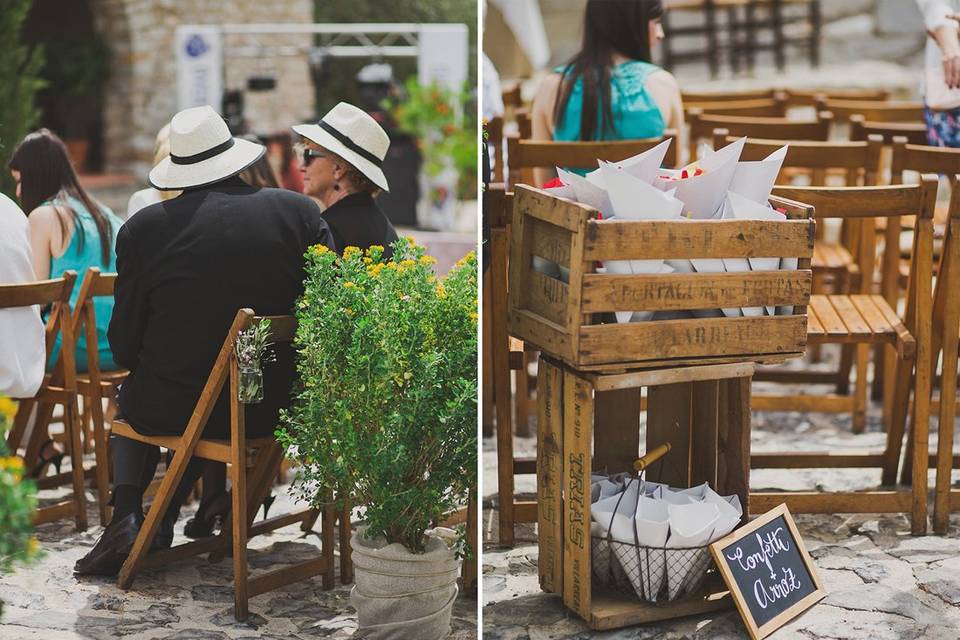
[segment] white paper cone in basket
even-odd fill
[[[757,203],[765,204],[768,200],[788,151],[788,144],[768,155],[763,161],[748,161],[738,162],[729,190]]]
[[[740,522],[742,511],[738,496],[729,496],[725,497],[721,496],[711,489],[708,488],[704,499],[704,503],[716,505],[719,513],[715,531],[708,542],[712,542],[730,533]],[[735,506],[731,499],[735,502]]]
[[[664,547],[669,531],[669,519],[668,504],[662,500],[642,496],[638,499],[637,512],[635,518],[638,544],[650,547]],[[664,583],[666,576],[666,563],[665,552],[661,549],[639,549],[639,588],[632,575],[630,578],[638,597],[651,602],[655,601]]]
[[[773,209],[766,204],[753,201],[731,190],[727,195],[727,200],[725,206],[725,218],[739,220],[755,220],[782,221],[787,218],[784,214]],[[780,263],[780,257],[750,257],[749,262],[750,271],[769,271],[778,270]],[[776,307],[769,306],[765,307],[767,314],[774,315]],[[758,308],[759,313],[748,314],[745,308],[744,315],[762,315],[762,311]]]
[[[705,546],[711,538],[719,517],[719,511],[716,505],[699,502],[683,505],[669,505],[670,535],[666,544],[668,594],[671,601],[689,589],[698,586],[709,566],[709,552]],[[698,549],[685,549],[685,547],[702,547]]]
[[[579,175],[565,170],[561,168],[557,168],[558,176],[562,182],[572,188],[576,196],[576,201],[591,207],[600,211],[604,218],[607,218],[613,214],[609,198],[606,190],[593,184],[583,177]]]
[[[608,164],[633,176],[649,184],[652,183],[661,167],[667,151],[673,139],[667,139],[647,151],[618,162],[607,163],[600,160],[600,167]],[[587,174],[587,179],[598,186],[606,187],[601,168]]]

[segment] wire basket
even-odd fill
[[[597,585],[635,596],[642,601],[653,602],[673,601],[697,592],[702,585],[710,569],[714,568],[714,562],[709,552],[709,544],[692,547],[658,547],[639,544],[636,519],[632,518],[634,543],[614,540],[611,534],[614,515],[618,513],[620,504],[633,482],[638,482],[638,496],[644,493],[644,473],[650,465],[671,449],[668,442],[665,447],[661,447],[638,460],[635,467],[640,473],[630,476],[621,494],[607,527],[607,535],[591,535],[591,568],[593,582]]]
[[[631,595],[648,602],[672,601],[697,592],[714,564],[707,545],[695,547],[680,548],[653,547],[613,540],[608,536],[591,536],[592,577],[595,584]]]

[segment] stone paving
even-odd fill
[[[324,592],[319,576],[250,599],[250,619],[240,624],[233,617],[232,565],[229,559],[213,565],[202,555],[163,568],[143,572],[128,592],[121,591],[112,579],[96,577],[77,578],[72,575],[73,563],[93,546],[101,531],[95,509],[89,510],[89,531],[77,533],[72,520],[44,525],[36,530],[46,556],[32,566],[18,568],[13,574],[0,575],[0,599],[5,602],[0,628],[0,639],[5,640],[160,640],[306,640],[316,638],[352,638],[357,626],[355,610],[349,604],[350,585],[340,585],[338,565],[336,588]],[[320,539],[312,533],[304,537],[296,525],[251,540],[249,559],[251,571],[270,570],[318,555]],[[451,640],[476,640],[477,604],[476,594],[460,594],[454,607]],[[294,507],[285,487],[276,487],[271,515],[283,514]],[[180,535],[183,524],[196,507],[184,508],[174,544],[189,541]]]
[[[954,640],[960,637],[960,513],[952,518],[948,536],[912,537],[907,515],[836,515],[800,515],[794,516],[829,595],[817,605],[770,637],[775,640],[846,639],[895,640],[919,638]],[[497,546],[495,440],[484,439],[484,502],[483,611],[484,638],[502,640],[581,640],[588,638],[615,640],[745,639],[749,637],[736,611],[636,626],[609,632],[593,632],[576,615],[564,609],[559,597],[540,592],[537,575],[536,525],[517,526],[517,544],[512,550]],[[851,435],[849,416],[793,413],[754,413],[751,438],[753,451],[829,449],[837,453],[867,449],[882,449],[884,439],[878,409],[872,408],[864,435]],[[867,489],[879,481],[879,470],[756,470],[750,475],[753,488],[828,490]],[[515,456],[534,455],[535,438],[515,438]],[[517,476],[517,492],[531,496],[535,489],[533,476]],[[932,421],[931,448],[936,448],[936,420]],[[809,394],[826,388],[806,387]]]

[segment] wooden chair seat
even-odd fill
[[[122,420],[114,420],[111,424],[112,433],[121,436],[170,450],[175,451],[182,447],[182,436],[155,436],[145,435],[135,431],[129,423]],[[202,438],[198,441],[193,455],[206,459],[226,463],[231,463],[231,444],[229,440]],[[260,449],[268,447],[277,442],[273,436],[253,439],[249,437],[246,442],[247,456],[247,467],[253,466],[256,452]]]
[[[854,265],[855,261],[849,250],[841,244],[821,242],[817,242],[814,247],[814,252],[811,261],[812,268],[816,270],[823,270],[833,272],[840,272],[849,271],[850,267]]]
[[[889,344],[896,347],[901,358],[913,356],[916,352],[916,341],[897,314],[882,296],[862,294],[852,295],[811,295],[808,309],[808,343],[856,343]]]

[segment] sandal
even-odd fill
[[[61,466],[65,453],[57,450],[52,439],[48,439],[42,444],[39,456],[39,460],[35,466],[29,471],[28,478],[38,479],[42,476],[49,465],[53,465],[58,475],[61,471]],[[50,456],[45,456],[44,452],[50,449],[54,450],[54,454]]]

